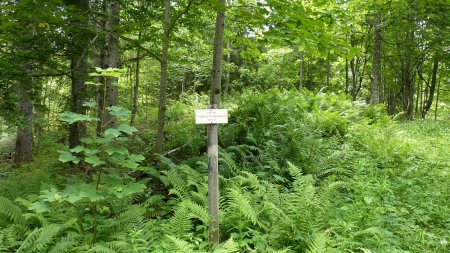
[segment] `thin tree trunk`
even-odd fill
[[[218,168],[218,124],[207,125],[208,145],[208,204],[210,218],[209,237],[211,244],[218,244],[220,239],[219,232],[219,191]],[[219,108],[220,103],[222,70],[221,66],[222,64],[222,58],[225,18],[224,9],[220,9],[217,13],[215,28],[213,60],[211,80],[210,105],[213,108]],[[220,0],[220,7],[223,8],[226,6],[225,0]]]
[[[438,105],[440,96],[440,89],[441,79],[439,76],[439,80],[437,86],[438,84],[437,89],[437,95],[436,99],[435,108],[434,120],[438,119],[437,118],[438,109]]]
[[[346,84],[345,89],[345,93],[348,94],[349,92],[349,66],[348,59],[346,56],[345,61],[345,86]]]
[[[434,97],[435,87],[436,89],[437,77],[439,65],[439,60],[436,54],[434,57],[434,58],[431,83],[430,85],[429,96],[425,102],[424,109],[423,107],[422,114],[422,118],[425,119],[426,115],[430,109],[432,105]]]
[[[19,106],[18,110],[19,114],[23,117],[23,120],[17,129],[16,143],[15,150],[14,162],[17,166],[23,163],[31,162],[33,158],[32,156],[33,136],[32,130],[33,122],[33,105],[31,97],[31,91],[30,86],[25,80],[20,80],[17,90],[19,99]],[[32,82],[31,78],[23,78],[28,80],[27,82]]]
[[[326,86],[329,87],[330,87],[331,70],[331,61],[330,57],[331,59],[330,53],[327,54],[327,60],[326,58],[327,63],[327,67],[326,68],[327,72],[325,73],[327,73],[326,78]]]
[[[375,26],[374,37],[373,62],[372,73],[371,91],[370,104],[378,104],[379,102],[379,91],[381,76],[381,26],[380,15],[381,14],[377,13],[375,19],[375,21],[374,28]]]
[[[417,115],[419,111],[419,103],[421,106],[422,102],[422,80],[420,77],[417,84],[417,89],[416,100],[415,111]],[[421,111],[423,110],[421,109],[420,109]]]
[[[86,30],[88,26],[88,19],[87,14],[89,7],[89,0],[64,0],[64,5],[72,6],[76,8],[73,12],[73,15],[68,22],[74,26],[70,27],[68,33],[70,34],[71,46],[70,50],[71,58],[71,110],[76,113],[81,114],[87,113],[83,104],[86,100],[86,87],[85,80],[88,71],[87,64],[87,52],[86,48],[89,44]],[[80,139],[86,135],[86,126],[79,122],[77,122],[69,125],[69,147],[72,148],[81,144]]]
[[[167,85],[167,78],[168,58],[169,36],[170,16],[171,8],[170,4],[170,0],[164,0],[164,20],[163,25],[162,46],[162,50],[160,68],[160,85],[159,98],[158,115],[157,132],[155,148],[155,153],[161,154],[163,150],[164,140],[164,133],[165,117],[166,107]]]
[[[136,116],[138,112],[138,102],[139,92],[140,72],[140,49],[138,46],[137,51],[137,59],[135,73],[135,83],[133,93],[133,107],[131,119],[130,124],[132,126],[134,125]],[[141,38],[141,31],[139,31],[138,38],[139,41]]]
[[[303,87],[303,73],[304,57],[304,50],[302,50],[300,51],[300,55],[299,72],[299,90],[301,91]]]
[[[113,32],[105,34],[104,52],[102,62],[102,69],[113,68],[117,68],[119,63],[119,41],[118,36],[120,8],[119,0],[105,0],[106,16],[105,29]],[[105,108],[117,105],[118,103],[118,89],[116,85],[118,79],[117,77],[102,77],[102,84],[105,85],[103,92],[103,99],[105,103],[102,108],[98,108],[103,111],[102,120],[102,130],[110,128],[115,128],[117,124],[117,118],[109,113]]]

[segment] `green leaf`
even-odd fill
[[[60,120],[66,122],[67,122],[70,124],[72,124],[79,121],[91,121],[92,119],[92,118],[86,115],[79,114],[71,112],[63,112],[60,117]]]
[[[113,155],[111,154],[117,153],[123,155],[129,154],[128,153],[128,149],[124,147],[108,147],[104,150],[106,151],[108,155]]]
[[[144,184],[136,183],[129,183],[131,184],[124,185],[120,185],[115,187],[110,190],[110,192],[116,196],[116,197],[121,198],[132,195],[133,194],[140,193],[144,191],[146,187]]]
[[[132,169],[136,169],[139,165],[139,162],[143,161],[145,158],[145,157],[141,155],[136,155],[133,154],[129,155],[127,160],[119,160],[118,163],[122,166],[126,168]]]
[[[41,197],[44,201],[52,203],[53,202],[60,202],[62,198],[62,197],[59,191],[56,189],[52,187],[50,190],[43,190],[41,195],[40,195]]]
[[[86,162],[94,166],[94,167],[97,166],[104,164],[105,164],[105,162],[101,160],[98,156],[94,155],[90,156],[89,156],[85,158],[85,162]]]
[[[94,202],[105,199],[105,197],[98,193],[98,192],[95,185],[91,184],[79,184],[77,185],[69,186],[63,193],[64,196],[68,202],[73,203],[77,202],[83,199],[88,199],[92,202]]]
[[[129,134],[131,134],[137,131],[138,131],[135,127],[125,124],[121,124],[117,129],[122,132]]]
[[[71,162],[78,164],[77,163],[81,160],[78,157],[74,156],[71,152],[65,151],[58,151],[59,155],[59,159],[58,160],[64,163]]]
[[[127,117],[131,115],[131,111],[128,110],[122,107],[118,106],[113,106],[105,108],[108,110],[109,114],[119,117]]]
[[[85,150],[86,149],[82,146],[79,145],[74,148],[70,149],[70,151],[75,153],[79,153]]]
[[[97,106],[97,103],[94,101],[90,102],[85,102],[84,101],[83,106],[88,107],[93,107]]]
[[[136,162],[140,162],[146,159],[145,158],[145,157],[139,154],[140,155],[132,154],[127,157],[132,161]]]
[[[118,129],[112,128],[107,129],[104,133],[104,136],[107,137],[115,137],[113,138],[119,137],[121,133],[120,132]]]
[[[373,202],[373,198],[371,197],[366,196],[365,195],[364,200],[366,204],[371,204]]]
[[[40,202],[35,202],[30,205],[29,208],[29,209],[34,211],[38,213],[43,213],[49,211],[48,204],[44,202],[38,201]]]
[[[82,138],[79,140],[83,143],[88,144],[93,144],[94,143],[94,139],[90,138]]]
[[[86,83],[85,81],[85,84],[90,85],[100,86],[102,84],[100,83],[96,83],[91,81],[87,81]]]

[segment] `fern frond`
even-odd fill
[[[168,235],[166,235],[173,247],[167,252],[182,253],[193,253],[192,245],[187,242],[180,239],[176,237]]]
[[[233,239],[232,237],[225,242],[219,245],[219,247],[212,252],[214,253],[230,253],[239,252],[239,246]]]
[[[288,166],[288,170],[291,176],[296,180],[300,179],[300,176],[301,178],[303,174],[302,170],[290,162],[287,162]]]
[[[89,249],[87,252],[90,253],[116,253],[118,252],[102,244],[99,243]]]
[[[42,251],[48,247],[59,233],[61,229],[60,225],[51,224],[41,228],[36,229],[28,235],[28,236],[23,242],[19,249],[18,248],[17,253],[33,252],[34,250]]]
[[[59,253],[72,252],[72,248],[78,244],[78,242],[75,237],[63,237],[47,252],[50,253]]]
[[[319,233],[309,245],[309,249],[305,252],[308,253],[327,253],[327,243],[328,237],[326,233]]]
[[[258,223],[258,214],[253,208],[250,202],[243,193],[238,190],[238,189],[234,188],[229,191],[227,195],[228,195],[230,203],[230,207],[231,207],[241,213],[255,225]]]
[[[19,223],[21,224],[25,223],[25,219],[22,215],[22,210],[18,207],[8,199],[4,198],[5,197],[0,197],[0,215],[3,215],[15,223]]]

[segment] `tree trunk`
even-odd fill
[[[160,66],[160,85],[159,98],[158,115],[157,132],[155,148],[155,153],[161,154],[163,150],[164,140],[164,134],[165,116],[166,108],[167,86],[167,78],[168,58],[169,36],[170,16],[171,8],[170,4],[170,0],[164,0],[164,20],[163,25],[162,46],[162,50]]]
[[[439,76],[439,80],[437,86],[437,95],[436,99],[435,108],[434,120],[436,120],[437,119],[438,107],[439,100],[440,96],[440,87],[441,79]]]
[[[330,87],[331,70],[331,61],[330,57],[331,59],[330,53],[327,54],[326,65],[326,86],[329,87]]]
[[[14,163],[17,165],[28,162],[32,162],[32,157],[33,135],[32,131],[33,121],[33,105],[31,97],[31,92],[30,85],[25,82],[25,80],[20,80],[17,90],[19,99],[19,106],[18,111],[21,116],[23,120],[17,129],[17,133],[15,150]],[[31,82],[31,78],[23,78],[30,82]]]
[[[212,124],[207,126],[208,138],[208,204],[210,220],[209,235],[210,243],[214,245],[219,243],[220,236],[219,235],[219,190],[218,167],[218,124]],[[214,45],[211,81],[210,102],[210,108],[219,108],[220,103],[222,70],[221,66],[222,64],[222,58],[225,18],[224,9],[219,9],[217,13],[215,28]],[[220,0],[220,7],[223,8],[226,6],[225,0]]]
[[[85,108],[82,103],[86,101],[86,88],[85,79],[88,73],[87,62],[87,49],[89,42],[86,30],[88,26],[88,19],[87,14],[89,6],[89,0],[65,0],[63,4],[72,6],[76,8],[76,10],[72,12],[73,16],[69,19],[69,23],[72,25],[69,29],[71,44],[70,50],[71,64],[71,111],[80,114],[85,114],[86,112]],[[86,135],[86,126],[80,122],[76,122],[76,123],[69,125],[69,147],[72,148],[80,144],[80,139]]]
[[[439,60],[436,54],[434,57],[433,65],[432,76],[429,92],[429,95],[426,101],[425,102],[424,108],[422,110],[422,118],[425,119],[426,115],[430,109],[432,105],[434,97],[435,90],[437,82],[437,77],[439,65]]]
[[[133,91],[133,106],[131,119],[130,124],[132,126],[134,125],[136,116],[138,112],[138,102],[139,92],[140,72],[140,49],[138,46],[137,51],[137,59],[135,73],[135,83]],[[141,31],[139,31],[138,40],[142,39],[141,38]]]
[[[345,93],[348,94],[349,92],[349,66],[348,59],[346,56],[345,63]]]
[[[300,51],[300,55],[299,72],[299,90],[301,91],[303,87],[303,73],[304,57],[304,50],[302,50]]]
[[[375,27],[374,36],[373,60],[372,72],[371,93],[370,100],[370,104],[378,104],[379,102],[379,91],[380,85],[379,85],[381,78],[381,32],[380,15],[381,14],[377,13],[375,18],[375,22],[374,27]]]
[[[105,29],[108,31],[105,36],[102,59],[102,69],[113,68],[117,68],[119,63],[119,41],[118,37],[120,8],[119,0],[105,0],[105,10],[106,16]],[[100,109],[102,112],[101,120],[102,124],[101,131],[110,128],[115,128],[117,124],[117,120],[115,116],[110,114],[105,109],[108,107],[114,106],[118,104],[118,89],[116,85],[118,78],[108,76],[102,78],[102,84],[105,86],[102,92],[104,103]]]

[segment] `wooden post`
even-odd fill
[[[219,193],[218,170],[218,124],[207,124],[207,142],[208,164],[208,200],[209,204],[208,209],[210,218],[209,231],[209,236],[211,245],[218,244],[219,242]],[[209,109],[217,109],[217,105],[211,105]]]

